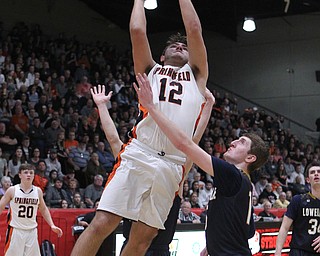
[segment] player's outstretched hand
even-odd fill
[[[59,237],[61,237],[63,235],[63,231],[58,227],[54,225],[51,226],[52,231],[56,233],[58,236]]]
[[[139,72],[138,75],[136,77],[139,87],[138,87],[136,83],[133,83],[134,88],[137,93],[139,99],[139,103],[144,107],[148,109],[149,109],[149,107],[153,105],[153,95],[151,87],[147,76],[145,73],[142,76]]]
[[[107,94],[109,95],[105,95],[105,85],[100,85],[100,84],[90,89],[93,99],[97,106],[99,106],[101,104],[105,104],[109,102],[111,98],[113,92],[111,91]]]
[[[315,251],[318,253],[320,252],[320,236],[319,236],[313,240],[312,246],[313,246]]]

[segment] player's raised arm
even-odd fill
[[[179,0],[180,7],[184,25],[185,27],[187,38],[187,42],[189,54],[189,63],[195,75],[200,91],[204,93],[208,77],[208,70],[207,53],[206,49],[202,35],[202,29],[200,20],[192,3],[191,0]]]
[[[120,139],[117,131],[113,121],[110,116],[107,108],[107,104],[110,100],[112,95],[112,91],[110,91],[108,95],[105,95],[105,86],[103,85],[98,85],[97,87],[91,88],[91,92],[93,99],[97,106],[98,107],[100,119],[104,132],[109,143],[113,154],[115,158],[116,158],[120,150],[123,143]]]
[[[134,65],[134,69],[135,73],[147,73],[155,65],[155,61],[154,61],[152,56],[150,47],[147,36],[147,24],[145,12],[144,7],[144,0],[134,0],[134,3],[131,15],[130,24],[129,23],[130,30],[130,34],[132,46],[132,50]]]
[[[213,170],[211,156],[202,149],[189,138],[183,131],[178,128],[171,122],[167,118],[163,113],[156,108],[152,100],[153,96],[151,88],[146,74],[143,75],[139,74],[136,77],[139,84],[140,88],[134,83],[134,87],[139,97],[140,103],[147,109],[149,113],[161,129],[178,150],[182,151],[184,153],[189,157],[191,161],[198,165],[199,167],[213,177]]]

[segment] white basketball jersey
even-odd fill
[[[176,67],[168,65],[164,66],[156,64],[149,73],[148,76],[153,93],[153,100],[159,110],[166,115],[166,117],[186,133],[191,139],[195,129],[199,118],[205,98],[200,92],[194,76],[191,67],[187,64],[182,67]],[[135,127],[133,128],[132,133],[133,137],[155,150],[163,153],[168,157],[180,157],[185,158],[185,156],[182,152],[177,150],[161,130],[144,108],[140,104],[140,114]]]
[[[26,193],[21,189],[19,184],[14,186],[14,196],[10,203],[10,208],[8,213],[9,217],[8,222],[9,225],[15,228],[27,230],[28,229],[32,229],[37,227],[36,219],[39,202],[38,187],[32,186],[31,192]]]

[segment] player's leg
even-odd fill
[[[75,245],[71,254],[71,256],[85,256],[96,255],[97,252],[104,239],[113,232],[121,221],[122,217],[109,212],[101,211],[97,211],[97,212],[93,220],[83,233],[80,236]]]
[[[34,229],[29,231],[26,238],[25,251],[25,256],[41,256],[38,241],[37,228]]]
[[[25,239],[24,232],[15,228],[9,227],[7,231],[5,246],[4,255],[7,256],[22,256],[24,255],[25,243]]]
[[[132,223],[132,225],[130,233],[129,240],[122,252],[120,256],[127,256],[131,255],[140,256],[144,256],[151,243],[153,239],[157,234],[158,233],[158,229],[149,226],[141,222],[134,222],[136,223]]]

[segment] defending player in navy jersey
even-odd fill
[[[290,256],[307,256],[320,255],[320,162],[312,162],[306,169],[307,180],[311,186],[311,192],[294,196],[288,206],[284,217],[282,223],[277,240],[275,256],[280,256],[285,241],[289,230],[292,224],[292,239],[290,243]]]
[[[40,251],[38,243],[37,228],[36,215],[37,217],[37,210],[39,209],[43,217],[50,226],[52,231],[58,234],[59,238],[62,234],[62,230],[53,223],[50,213],[44,202],[42,190],[38,187],[32,185],[34,177],[34,167],[29,164],[22,164],[19,168],[19,178],[21,179],[21,183],[9,188],[1,199],[0,204],[0,214],[4,210],[6,205],[10,202],[10,207],[8,213],[8,228],[6,238],[4,255],[8,256],[25,255],[40,256]]]
[[[206,239],[207,248],[202,251],[200,255],[223,256],[246,256],[251,254],[248,244],[248,238],[253,235],[252,224],[252,201],[251,203],[252,187],[249,178],[250,173],[264,164],[268,157],[268,149],[262,139],[258,136],[254,134],[245,134],[238,139],[231,142],[230,146],[224,156],[225,161],[214,157],[210,155],[189,139],[184,132],[171,123],[155,106],[152,100],[152,91],[146,74],[138,74],[136,78],[140,87],[134,84],[135,89],[139,97],[139,101],[150,114],[164,133],[168,137],[175,147],[187,155],[188,158],[210,175],[214,176],[215,188],[215,192],[212,196],[209,206],[207,218]]]

